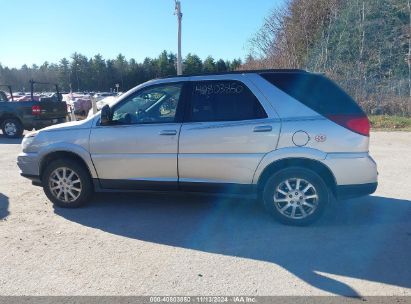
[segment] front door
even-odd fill
[[[121,101],[112,107],[112,123],[102,126],[98,124],[91,130],[90,139],[90,151],[102,188],[139,190],[140,189],[148,190],[165,188],[166,190],[177,189],[178,176],[177,171],[177,163],[178,141],[181,125],[178,106],[182,95],[183,83],[167,83],[145,87]]]

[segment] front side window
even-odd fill
[[[250,90],[243,83],[236,81],[222,80],[224,81],[203,81],[193,82],[191,97],[190,117],[190,121],[195,122],[220,121],[233,121],[259,119],[268,117],[258,100]]]
[[[114,106],[112,120],[113,124],[134,124],[157,123],[165,123],[174,122],[178,103],[181,94],[183,83],[169,83],[171,84],[157,85],[144,89],[129,97],[118,105]]]

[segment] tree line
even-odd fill
[[[32,79],[41,82],[57,83],[63,91],[83,92],[86,91],[107,91],[115,89],[115,84],[119,84],[119,91],[125,91],[141,83],[154,78],[176,75],[176,65],[177,59],[175,54],[171,52],[163,51],[157,58],[145,58],[143,62],[138,62],[132,58],[127,60],[121,53],[114,59],[104,59],[102,55],[98,54],[90,58],[79,53],[74,53],[69,59],[63,58],[57,63],[50,63],[46,61],[42,65],[38,66],[34,64],[30,67],[25,64],[20,68],[9,68],[0,64],[0,84],[7,84],[12,86],[14,91],[29,91],[29,81]],[[220,59],[216,60],[211,56],[209,56],[203,60],[199,56],[190,53],[183,59],[183,70],[185,74],[224,72],[238,69],[242,63],[241,59],[227,60]]]
[[[285,6],[273,9],[266,18],[262,27],[250,41],[250,54],[241,68],[300,68],[315,72],[323,73],[333,79],[358,100],[367,112],[380,111],[389,114],[411,115],[411,43],[410,0],[293,0],[289,0]]]

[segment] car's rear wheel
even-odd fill
[[[10,118],[3,121],[2,126],[2,131],[5,136],[9,138],[16,138],[21,137],[24,131],[24,130],[23,126],[19,120],[14,118]]]
[[[92,182],[87,169],[83,166],[72,160],[57,160],[50,163],[45,169],[42,180],[44,192],[51,201],[56,205],[61,207],[72,208],[80,207],[89,201],[93,192]]]
[[[329,201],[329,191],[326,184],[318,174],[311,170],[300,167],[289,167],[281,170],[271,175],[264,186],[263,193],[263,199],[266,209],[277,219],[283,223],[293,225],[307,225],[315,221],[320,217]]]

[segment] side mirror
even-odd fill
[[[110,124],[111,120],[111,110],[109,106],[110,105],[106,105],[101,109],[100,118],[100,124],[102,125],[106,125]]]

